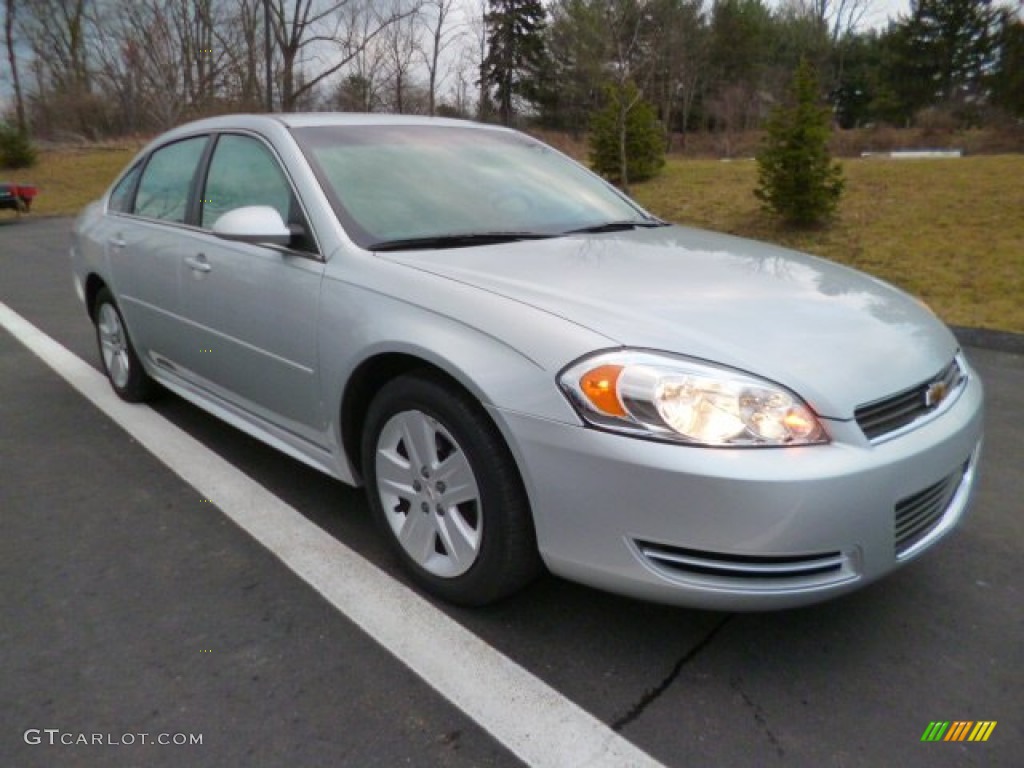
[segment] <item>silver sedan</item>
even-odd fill
[[[449,601],[479,606],[520,588],[543,569],[608,590],[666,603],[734,610],[790,607],[840,595],[880,577],[933,545],[963,517],[974,485],[982,430],[982,386],[948,329],[923,306],[889,285],[824,260],[772,246],[666,224],[563,155],[517,131],[457,121],[395,117],[316,114],[224,117],[184,125],[153,141],[77,220],[72,251],[75,285],[96,330],[103,365],[118,396],[138,402],[165,388],[280,450],[348,484],[365,485],[371,509],[403,566],[424,589]]]

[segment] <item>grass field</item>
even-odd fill
[[[39,163],[33,168],[14,171],[0,171],[0,180],[35,184],[41,191],[33,203],[32,215],[75,215],[87,204],[101,195],[117,175],[140,149],[142,145],[114,145],[107,147],[93,147],[39,152]]]
[[[635,198],[654,213],[672,221],[780,243],[865,270],[899,286],[926,301],[948,324],[1024,332],[1024,154],[935,160],[856,159],[843,162],[848,184],[837,221],[828,230],[794,233],[781,229],[762,211],[752,193],[756,180],[756,164],[750,160],[728,162],[671,158],[659,178],[633,188]],[[71,215],[100,194],[137,151],[137,146],[43,152],[37,168],[1,174],[5,180],[34,182],[41,188],[32,215]]]

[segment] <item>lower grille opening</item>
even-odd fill
[[[708,552],[643,541],[635,541],[640,553],[652,563],[662,568],[681,574],[718,577],[728,579],[767,581],[808,580],[818,581],[819,577],[842,572],[847,559],[840,551],[809,554],[761,556]]]
[[[895,544],[897,556],[901,555],[923,539],[940,523],[945,512],[956,493],[969,466],[966,462],[962,467],[942,480],[920,491],[897,502],[895,509],[894,524]]]

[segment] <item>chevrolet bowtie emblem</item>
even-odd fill
[[[936,381],[929,385],[925,393],[925,401],[926,407],[931,408],[936,406],[944,400],[948,393],[949,389],[947,385],[944,381]]]

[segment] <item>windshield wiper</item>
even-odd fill
[[[611,221],[570,230],[567,231],[563,234],[600,233],[606,233],[632,230],[636,228],[651,228],[667,226],[667,222],[652,218],[649,220],[629,220]]]
[[[369,245],[367,250],[376,251],[391,251],[453,248],[495,244],[525,240],[533,240],[551,238],[557,235],[533,232],[483,232],[459,234],[430,236],[383,241]]]

